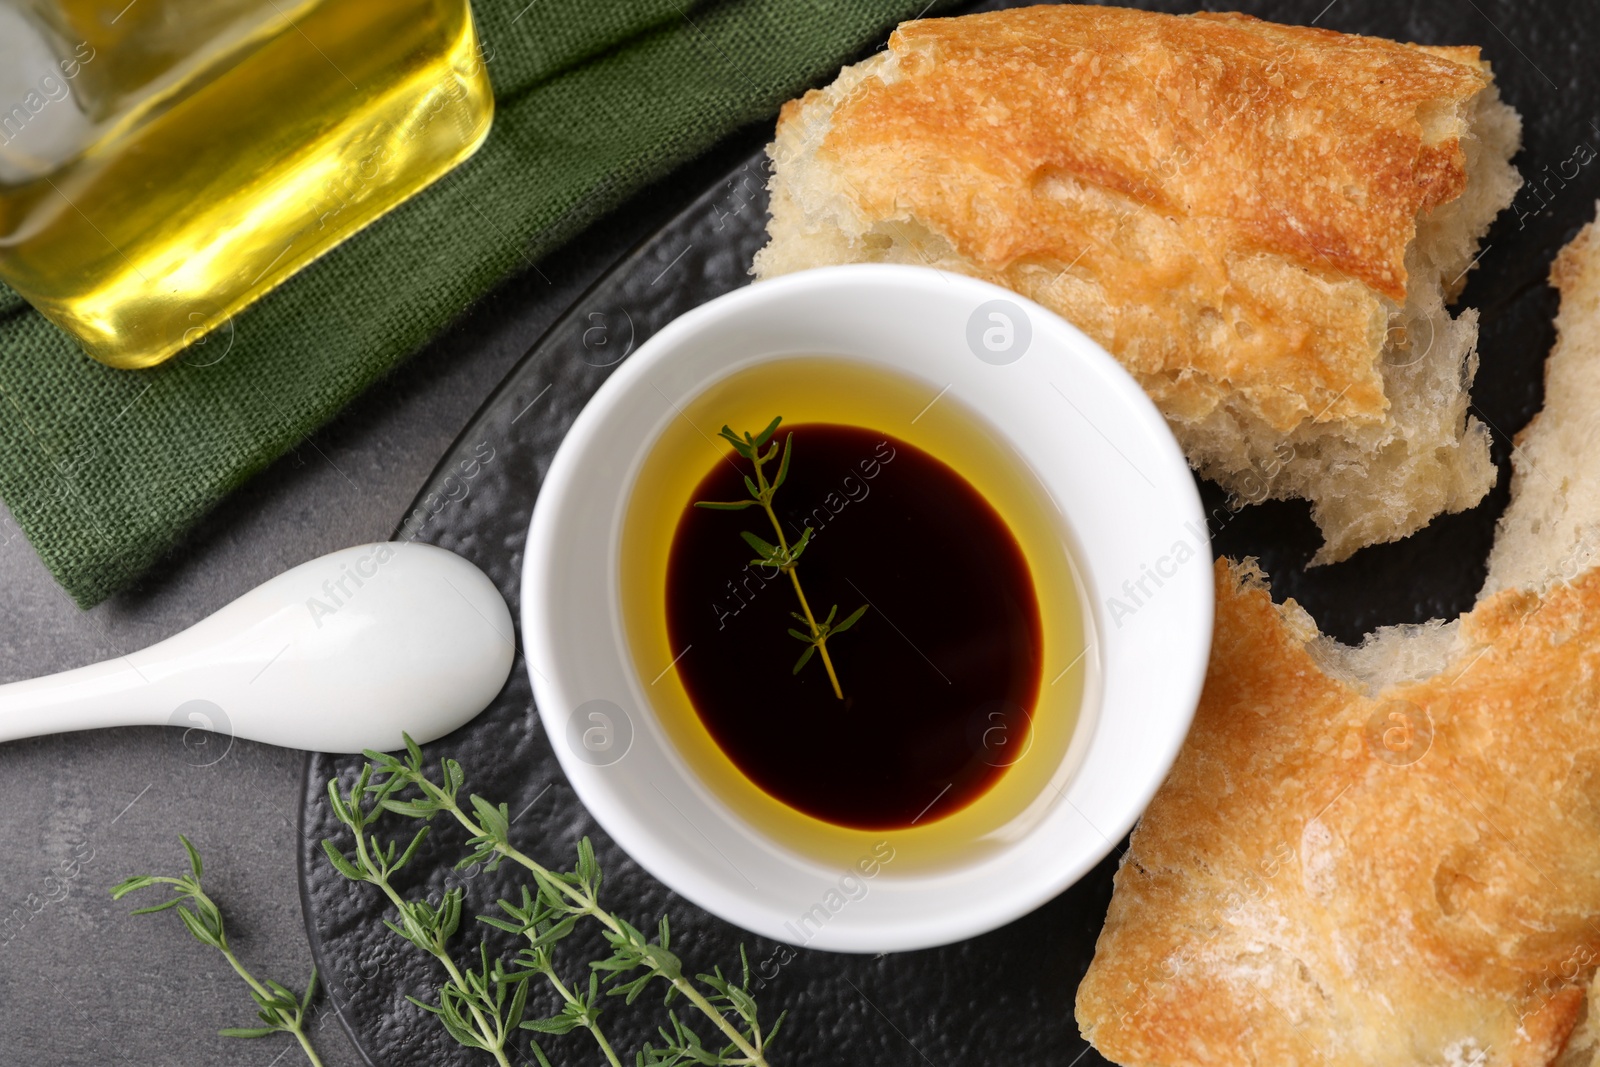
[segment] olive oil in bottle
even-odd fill
[[[488,134],[493,97],[466,0],[0,0],[0,277],[101,362],[124,368],[154,366],[214,328],[289,276],[471,155]]]

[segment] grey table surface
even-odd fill
[[[0,1058],[4,1065],[267,1065],[303,1062],[287,1035],[245,1042],[217,1036],[221,1027],[251,1025],[255,1013],[244,987],[217,953],[189,939],[172,913],[132,918],[133,902],[112,903],[109,888],[132,873],[181,874],[187,865],[176,834],[187,834],[206,859],[206,886],[223,907],[233,948],[254,971],[298,988],[311,967],[298,895],[294,842],[304,754],[240,740],[216,739],[207,746],[176,728],[142,727],[52,736],[0,745]],[[20,680],[122,655],[172,635],[287,568],[335,549],[388,537],[440,455],[527,348],[609,265],[757,145],[763,131],[749,131],[642,194],[566,248],[503,283],[416,357],[228,500],[136,589],[83,613],[56,584],[0,505],[0,682]],[[324,997],[310,1031],[327,1067],[362,1064]]]

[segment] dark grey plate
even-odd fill
[[[1304,569],[1319,541],[1303,503],[1277,503],[1231,512],[1213,486],[1202,485],[1218,552],[1260,557],[1278,596],[1296,596],[1330,633],[1351,641],[1376,625],[1454,615],[1470,606],[1481,580],[1495,520],[1505,503],[1509,438],[1538,408],[1556,301],[1544,281],[1552,255],[1594,212],[1600,164],[1562,168],[1580,144],[1600,149],[1600,81],[1587,57],[1600,42],[1600,7],[1457,0],[1399,5],[1385,0],[1242,4],[1260,16],[1430,43],[1480,42],[1493,62],[1505,95],[1526,117],[1522,172],[1535,180],[1494,228],[1462,301],[1483,311],[1475,411],[1493,429],[1502,482],[1483,505],[1443,519],[1403,543],[1372,548],[1335,567]],[[564,779],[531,700],[520,656],[506,690],[479,719],[427,750],[463,762],[470,789],[509,805],[522,847],[554,864],[566,863],[579,836],[592,836],[607,874],[605,898],[641,926],[665,912],[692,966],[733,965],[744,942],[760,976],[758,995],[768,1013],[791,1012],[773,1059],[784,1064],[936,1065],[1103,1063],[1078,1037],[1071,1005],[1104,915],[1118,849],[1082,882],[1033,914],[988,935],[941,949],[870,958],[793,950],[745,934],[676,897],[633,864],[590,819]],[[517,614],[524,537],[541,479],[568,426],[611,369],[661,326],[693,307],[745,283],[748,262],[763,240],[765,169],[757,155],[697,197],[679,216],[615,266],[528,354],[462,434],[400,524],[400,533],[460,552],[488,572]],[[350,774],[360,760],[317,755],[308,759],[301,843],[302,898],[313,952],[355,1044],[376,1065],[487,1064],[487,1056],[461,1049],[404,995],[431,997],[438,978],[431,965],[383,928],[379,897],[330,871],[317,843],[334,830],[322,796],[329,777]],[[442,824],[404,886],[415,895],[465,885],[468,911],[488,911],[519,882],[514,871],[453,873],[462,836]],[[662,1013],[646,1001],[607,1011],[608,1031],[630,1058]],[[545,1040],[559,1063],[597,1062],[585,1036]],[[1194,4],[1154,3],[1161,10],[1192,11]]]

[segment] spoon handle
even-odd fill
[[[0,742],[41,735],[121,725],[159,724],[166,721],[174,708],[166,698],[166,688],[141,671],[130,656],[35,679],[0,685]]]

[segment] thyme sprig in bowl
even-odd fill
[[[751,531],[741,531],[740,536],[758,555],[751,563],[788,576],[803,613],[790,613],[807,630],[787,629],[788,635],[807,645],[793,666],[792,673],[798,674],[816,653],[823,664],[837,700],[845,696],[827,648],[827,638],[849,630],[868,610],[864,604],[836,623],[838,605],[833,605],[824,619],[818,621],[803,590],[798,571],[799,560],[812,539],[813,529],[809,524],[791,546],[772,504],[789,473],[794,440],[793,432],[785,435],[777,470],[770,482],[763,467],[779,457],[780,446],[772,440],[783,419],[778,415],[757,435],[747,431],[741,436],[725,424],[718,435],[730,444],[738,455],[751,463],[755,477],[743,477],[749,497],[736,501],[695,501],[695,508],[734,512],[758,505],[767,517],[778,541],[775,546]]]

